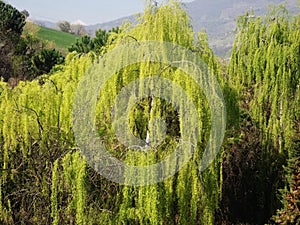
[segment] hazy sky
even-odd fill
[[[145,4],[145,0],[4,0],[8,3],[20,10],[26,9],[29,12],[31,17],[37,19],[50,20],[48,21],[56,22],[59,20],[66,20],[72,22],[80,20],[87,24],[92,24],[110,21],[125,16],[131,15],[143,11]],[[182,2],[188,2],[193,0],[182,0]],[[157,2],[162,2],[162,0],[157,0]]]

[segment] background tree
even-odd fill
[[[70,52],[75,51],[78,53],[87,53],[91,51],[93,51],[99,54],[102,52],[103,48],[108,42],[110,37],[117,34],[121,32],[119,28],[117,27],[109,31],[100,29],[96,31],[96,34],[94,38],[90,38],[92,37],[86,35],[76,40],[76,43],[72,44],[72,46],[67,50]]]
[[[13,66],[13,61],[12,59],[21,36],[25,22],[25,16],[16,9],[10,5],[0,1],[0,16],[1,20],[0,21],[0,75],[7,81],[10,77],[14,75]]]
[[[36,25],[30,22],[25,23],[25,18],[30,14],[25,10],[20,12],[10,5],[0,1],[0,14],[1,18],[0,25],[0,74],[4,79],[4,81],[13,80],[31,80],[43,73],[48,73],[55,63],[62,63],[61,54],[53,50],[46,50],[54,46],[37,37],[37,34],[40,28]],[[41,65],[42,62],[46,65]]]
[[[109,31],[100,29],[98,31],[97,29],[95,36],[94,40],[93,40],[95,44],[95,48],[100,49],[107,43],[109,36]]]
[[[28,11],[26,10],[22,10],[21,13],[25,16],[26,20],[30,15]]]
[[[63,56],[58,51],[54,50],[55,45],[53,43],[42,40],[38,38],[37,34],[40,28],[36,25],[30,22],[26,22],[22,36],[18,44],[15,56],[13,61],[20,62],[16,64],[15,71],[22,79],[27,80],[31,80],[37,77],[42,74],[50,72],[51,68],[55,65],[54,62],[60,63],[64,61],[60,59]],[[57,60],[54,60],[56,55]],[[44,65],[41,64],[44,63]]]
[[[243,181],[229,187],[224,184],[223,191],[228,193],[235,189],[235,195],[225,194],[224,200],[225,204],[223,209],[229,210],[234,214],[243,208],[239,203],[243,199],[252,205],[244,208],[243,213],[236,214],[229,223],[244,222],[251,221],[256,224],[268,223],[272,215],[276,214],[276,209],[282,207],[278,193],[279,189],[283,189],[281,198],[285,199],[289,191],[293,192],[293,181],[284,177],[292,177],[291,172],[284,171],[282,167],[287,166],[292,168],[288,171],[294,171],[295,165],[289,162],[299,153],[300,115],[299,86],[300,80],[299,63],[300,24],[298,15],[291,18],[284,6],[271,7],[265,17],[249,16],[249,13],[242,16],[238,21],[238,32],[233,48],[228,70],[231,82],[238,94],[240,111],[246,112],[249,116],[242,120],[247,124],[254,123],[259,131],[255,136],[256,128],[252,128],[252,132],[246,134],[247,138],[256,138],[257,145],[252,147],[255,151],[248,158],[260,158],[253,163],[249,160],[245,166],[231,165],[237,159],[238,164],[243,164],[244,158],[247,154],[243,153],[244,146],[249,149],[240,139],[245,139],[245,134],[241,133],[238,139],[233,139],[239,150],[234,154],[239,154],[227,161],[224,178],[237,180],[238,176],[245,177],[240,179],[249,180],[250,174],[256,173],[257,177],[250,180],[258,184],[252,187]],[[256,202],[245,199],[247,195],[259,200]],[[254,218],[253,211],[259,208],[262,213],[256,213]],[[282,214],[286,210],[291,214],[291,207],[283,209]],[[297,208],[294,208],[294,215],[298,215]],[[264,181],[259,181],[260,177],[264,177]],[[285,221],[282,216],[278,221]],[[248,141],[252,145],[255,141]],[[238,132],[244,131],[241,128]]]
[[[23,28],[25,24],[25,16],[21,13],[15,8],[10,5],[5,3],[2,1],[0,1],[0,14],[1,18],[0,25],[0,31],[8,36],[12,36],[14,35],[18,36],[16,38],[20,37],[21,34],[23,30]]]
[[[78,39],[77,39],[75,43],[69,48],[68,49],[69,52],[77,51],[75,52],[79,53],[87,53],[93,50],[94,48],[94,43],[91,37],[86,35]]]
[[[71,33],[72,33],[79,36],[83,36],[87,34],[87,33],[84,26],[80,24],[75,24],[71,25]]]
[[[50,72],[51,70],[55,65],[63,63],[64,59],[64,58],[60,52],[59,52],[54,49],[42,49],[40,52],[32,57],[33,65],[35,69],[35,73],[38,75],[46,74]]]
[[[60,30],[67,33],[71,33],[71,24],[67,21],[61,21],[57,23],[58,26]]]

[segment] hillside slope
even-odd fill
[[[39,31],[38,33],[38,37],[44,40],[50,41],[54,43],[55,43],[56,46],[58,50],[60,50],[64,52],[68,50],[66,49],[71,46],[76,40],[78,38],[80,38],[78,36],[53,29],[44,27],[41,26]]]

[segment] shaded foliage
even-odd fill
[[[25,10],[21,12],[14,8],[10,5],[0,1],[0,17],[1,15],[0,28],[0,76],[4,78],[4,81],[7,81],[14,86],[21,80],[31,80],[44,73],[48,73],[54,65],[58,64],[63,62],[62,55],[53,49],[48,49],[47,43],[37,37],[37,30],[28,24],[25,27],[25,17],[30,14]],[[30,30],[25,30],[28,28],[33,28]]]
[[[295,152],[294,158],[290,159],[287,167],[286,168],[286,173],[288,174],[287,179],[287,183],[289,184],[286,188],[281,190],[282,194],[282,198],[283,208],[278,210],[277,214],[273,217],[274,223],[283,225],[294,224],[300,224],[300,161],[299,152]],[[295,149],[300,149],[299,139],[295,144],[298,147]]]
[[[15,48],[18,44],[25,24],[25,16],[21,13],[15,8],[10,5],[0,1],[0,19],[1,17],[0,24],[0,75],[7,81],[13,73],[14,67],[14,63],[12,59],[15,52]]]
[[[1,19],[0,24],[0,30],[4,35],[9,36],[10,36],[11,39],[14,35],[16,39],[20,36],[23,30],[23,28],[25,24],[25,16],[21,13],[15,8],[10,5],[5,3],[2,1],[0,1],[0,15]]]
[[[278,190],[284,187],[284,172],[282,167],[285,163],[285,156],[276,154],[276,149],[273,147],[271,142],[267,145],[262,144],[262,134],[255,123],[248,114],[244,112],[241,116],[240,121],[240,126],[236,132],[232,132],[224,145],[226,152],[222,163],[223,173],[222,197],[217,214],[216,224],[264,224],[268,223],[271,217],[281,205],[280,200],[277,198]]]
[[[36,71],[36,74],[39,75],[45,74],[50,72],[51,70],[55,65],[63,63],[64,59],[61,53],[57,51],[54,49],[44,49],[36,55],[34,57],[33,55],[32,62],[33,60],[33,65]]]
[[[78,53],[88,53],[94,49],[94,43],[91,37],[86,35],[82,37],[81,38],[76,40],[76,43],[72,44],[72,46],[67,50],[70,52],[76,51]]]
[[[86,35],[76,40],[76,43],[72,44],[72,46],[67,50],[70,52],[76,51],[76,52],[81,54],[83,53],[85,54],[91,51],[93,51],[99,54],[102,53],[103,49],[108,42],[109,41],[109,37],[117,34],[121,32],[119,28],[118,27],[117,28],[113,28],[113,29],[108,31],[100,29],[96,31],[96,34],[94,38],[90,38],[92,37]],[[113,40],[114,39],[110,40],[113,41]]]

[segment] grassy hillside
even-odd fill
[[[77,38],[79,38],[78,36],[60,31],[44,27],[40,27],[40,29],[38,33],[38,37],[42,39],[54,42],[56,46],[59,50],[66,51],[67,48],[71,46],[71,44],[75,42]]]

